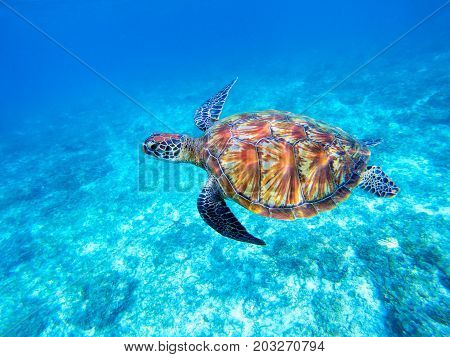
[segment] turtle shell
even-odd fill
[[[233,115],[218,122],[205,133],[202,158],[208,172],[216,177],[226,197],[231,198],[252,212],[265,216],[288,220],[313,216],[320,212],[332,209],[348,197],[352,188],[358,185],[370,154],[368,148],[340,129],[310,118],[286,112],[270,110],[266,111]]]

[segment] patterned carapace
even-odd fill
[[[269,110],[265,111],[233,115],[218,122],[207,130],[204,137],[204,144],[201,149],[201,154],[205,167],[218,181],[225,195],[233,199],[246,208],[258,214],[280,219],[293,219],[313,216],[319,212],[329,210],[348,197],[352,188],[358,185],[370,154],[369,149],[343,131],[307,117],[279,111]]]

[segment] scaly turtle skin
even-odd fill
[[[351,189],[358,185],[370,155],[369,149],[354,138],[339,129],[314,120],[310,118],[273,110],[259,112],[239,114],[228,117],[216,123],[206,131],[201,152],[202,160],[207,171],[216,178],[226,197],[234,200],[244,207],[257,214],[278,219],[291,220],[298,218],[311,217],[320,212],[332,209],[349,196]]]
[[[358,140],[340,129],[305,116],[273,110],[233,115],[219,121],[219,117],[229,92],[236,80],[234,80],[195,111],[194,120],[197,127],[205,132],[201,138],[193,138],[179,134],[152,134],[143,144],[143,152],[159,159],[191,163],[203,168],[209,173],[209,177],[197,200],[198,211],[205,222],[222,235],[240,241],[261,245],[266,243],[247,232],[225,203],[225,199],[231,199],[254,213],[273,218],[287,220],[312,217],[318,213],[332,209],[347,198],[354,187],[358,186],[380,197],[394,197],[400,189],[378,166],[366,166],[370,155],[369,147],[381,143],[379,139]]]

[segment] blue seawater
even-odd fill
[[[29,1],[1,0],[0,5],[0,183],[0,336],[15,336],[450,336],[449,182],[450,102],[450,6],[446,6],[351,76],[347,76],[442,5],[445,0],[311,1],[147,1],[105,0]],[[219,236],[200,219],[195,201],[207,174],[195,166],[171,164],[144,158],[138,146],[152,131],[203,135],[193,124],[193,112],[205,100],[238,75],[238,81],[226,103],[223,115],[271,108],[305,114],[337,126],[360,138],[383,138],[383,143],[373,149],[370,163],[381,166],[402,189],[391,201],[357,190],[336,209],[307,220],[287,222],[258,217],[230,201],[230,207],[248,230],[268,243],[266,247],[246,245]]]

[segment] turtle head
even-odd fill
[[[143,145],[143,151],[147,154],[155,157],[161,159],[172,161],[184,161],[184,149],[186,145],[187,137],[186,135],[176,134],[156,133],[149,136],[145,141]]]

